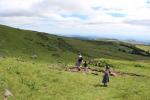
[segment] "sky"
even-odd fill
[[[7,25],[19,28],[32,30],[50,33],[54,34],[69,35],[67,36],[73,35],[77,35],[93,37],[113,38],[120,39],[130,39],[142,41],[150,41],[150,0],[0,0],[0,24]]]

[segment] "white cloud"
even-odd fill
[[[136,34],[140,36],[143,35],[147,38],[147,36],[150,32],[149,28],[150,26],[149,19],[150,21],[150,2],[149,4],[147,0],[0,0],[0,23],[3,24],[15,26],[23,28],[28,28],[35,29],[41,31],[51,32],[56,33],[64,33],[68,34],[77,33],[84,34],[88,33],[89,34],[91,33],[97,35],[104,35],[107,33],[108,36],[116,35],[125,36],[129,37]]]

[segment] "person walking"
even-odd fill
[[[105,87],[107,87],[109,82],[109,75],[110,71],[107,67],[106,70],[104,72],[103,78],[102,82]]]
[[[80,72],[80,67],[83,61],[83,58],[81,54],[79,54],[77,64],[77,68]]]

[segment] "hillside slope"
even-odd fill
[[[68,38],[32,31],[18,29],[6,26],[0,25],[0,89],[0,100],[4,99],[3,94],[7,88],[14,96],[7,98],[13,100],[150,100],[150,85],[150,74],[149,76],[150,69],[149,54],[142,49],[137,48],[133,45],[117,41],[93,40],[87,40]],[[74,63],[79,52],[83,52],[82,53],[86,59],[91,59],[91,64],[88,66],[97,70],[100,70],[104,68],[103,64],[108,64],[112,65],[113,71],[118,72],[118,76],[114,77],[110,75],[110,82],[108,87],[103,87],[101,82],[102,80],[103,73],[99,72],[81,72],[83,71],[76,72],[72,72],[66,69],[74,67]],[[120,72],[129,73],[125,75],[119,73]],[[92,58],[97,58],[93,60]]]
[[[149,55],[143,50],[137,48],[132,45],[126,43],[111,41],[97,40],[99,41],[93,40],[85,40],[69,38],[52,35],[45,33],[37,32],[35,31],[23,30],[2,25],[0,25],[0,56],[3,57],[11,56],[12,57],[31,58],[31,59],[35,58],[36,60],[40,60],[52,62],[58,61],[62,62],[66,61],[67,62],[73,62],[76,58],[77,55],[80,51],[87,59],[96,58],[101,58],[99,57],[107,58],[120,59],[133,60],[146,59],[150,59]],[[137,51],[139,52],[134,52]]]
[[[149,50],[150,52],[150,45],[142,45],[138,44],[138,45],[135,46],[139,48],[140,48],[148,52]]]

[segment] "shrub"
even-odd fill
[[[137,64],[135,65],[133,66],[135,67],[145,67],[143,65]]]

